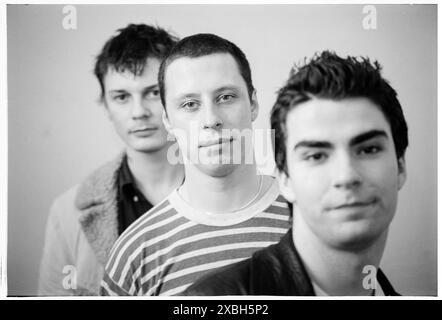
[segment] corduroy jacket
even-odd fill
[[[40,269],[38,294],[46,296],[85,295],[98,295],[105,264],[111,249],[118,237],[117,178],[119,169],[125,156],[123,152],[114,159],[93,172],[82,184],[75,186],[56,199],[52,205],[47,223],[45,241]]]

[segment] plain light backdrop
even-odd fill
[[[381,266],[397,290],[405,295],[437,295],[437,27],[437,5],[376,5],[377,29],[363,29],[364,5],[88,5],[75,5],[77,16],[77,30],[65,30],[62,26],[64,5],[7,5],[8,105],[8,162],[8,296],[36,295],[38,274],[48,212],[53,199],[117,153],[123,147],[98,101],[99,85],[92,72],[94,59],[106,40],[118,29],[130,23],[156,24],[182,37],[197,33],[215,33],[237,44],[246,54],[251,64],[253,81],[258,93],[260,115],[255,123],[255,128],[269,128],[268,117],[277,89],[286,81],[291,65],[324,49],[331,49],[342,55],[362,55],[377,59],[384,67],[384,75],[397,91],[409,126],[410,146],[406,155],[408,179],[399,196],[399,206],[391,227],[387,246]]]

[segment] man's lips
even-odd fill
[[[132,136],[140,138],[150,137],[151,136],[156,132],[158,128],[157,127],[149,126],[143,126],[141,127],[137,127],[133,129],[132,128],[129,132]]]
[[[130,133],[137,133],[148,132],[152,131],[157,130],[157,127],[149,126],[141,126],[143,127],[138,127],[130,130]]]
[[[199,148],[204,147],[208,147],[218,145],[225,143],[227,143],[233,141],[233,137],[228,137],[230,138],[221,138],[206,140],[199,143]]]
[[[358,201],[354,201],[348,202],[334,206],[330,207],[330,210],[351,209],[355,209],[367,207],[372,205],[376,203],[377,201],[377,199],[369,199],[371,200]]]

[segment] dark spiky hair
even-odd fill
[[[143,24],[129,24],[127,27],[117,30],[118,34],[110,38],[105,44],[96,59],[94,72],[100,84],[101,90],[101,100],[103,100],[105,91],[104,84],[104,78],[110,67],[114,68],[117,72],[123,72],[127,70],[136,76],[138,76],[142,74],[146,65],[147,58],[156,58],[161,60],[166,56],[178,39],[159,27],[155,27]]]
[[[271,127],[274,131],[275,137],[274,149],[276,166],[280,172],[285,172],[288,176],[286,158],[286,142],[287,134],[286,121],[288,112],[298,105],[314,98],[319,98],[337,100],[348,98],[364,97],[376,104],[383,113],[390,125],[395,146],[397,159],[403,157],[408,144],[408,130],[401,106],[397,98],[397,93],[381,75],[381,65],[376,61],[372,63],[369,58],[348,56],[347,58],[342,58],[329,50],[316,55],[309,61],[292,68],[287,82],[278,92],[277,99],[271,112]]]

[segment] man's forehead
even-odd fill
[[[313,99],[295,106],[287,115],[286,123],[288,136],[288,140],[294,142],[297,140],[348,141],[362,133],[374,130],[385,131],[391,137],[391,131],[389,123],[379,107],[366,98],[348,98],[340,100]]]
[[[183,74],[201,81],[205,80],[200,78],[194,72],[196,71],[209,75],[214,74],[225,74],[241,76],[238,64],[231,54],[227,53],[212,53],[212,54],[196,57],[186,57],[188,56],[179,57],[174,60],[166,67],[165,74],[166,75],[165,80],[168,81],[178,74],[183,75]],[[193,73],[190,73],[191,70]]]
[[[166,90],[166,96],[171,94],[171,98],[178,98],[182,96],[198,94],[217,91],[221,88],[235,88],[243,90],[247,90],[246,84],[240,72],[238,65],[232,56],[227,53],[216,53],[208,55],[194,58],[184,57],[176,59],[170,64],[166,70],[165,84]]]
[[[212,52],[214,53],[205,54],[197,56],[188,56],[184,55],[176,57],[170,62],[168,64],[166,67],[166,73],[173,65],[177,64],[188,63],[214,63],[218,61],[228,61],[235,62],[235,60],[231,53],[225,52]]]
[[[121,79],[119,78],[130,79],[136,79],[136,78],[141,76],[141,74],[137,74],[133,71],[127,68],[125,69],[121,69],[117,70],[115,67],[111,66],[105,75],[104,79],[109,82],[115,79]]]
[[[154,65],[151,68],[145,67],[141,74],[135,74],[132,70],[128,69],[122,70],[116,70],[114,67],[109,69],[104,78],[104,83],[105,81],[107,91],[114,90],[119,90],[129,86],[130,87],[136,86],[137,87],[149,87],[157,84],[157,79],[158,67],[156,70]]]

